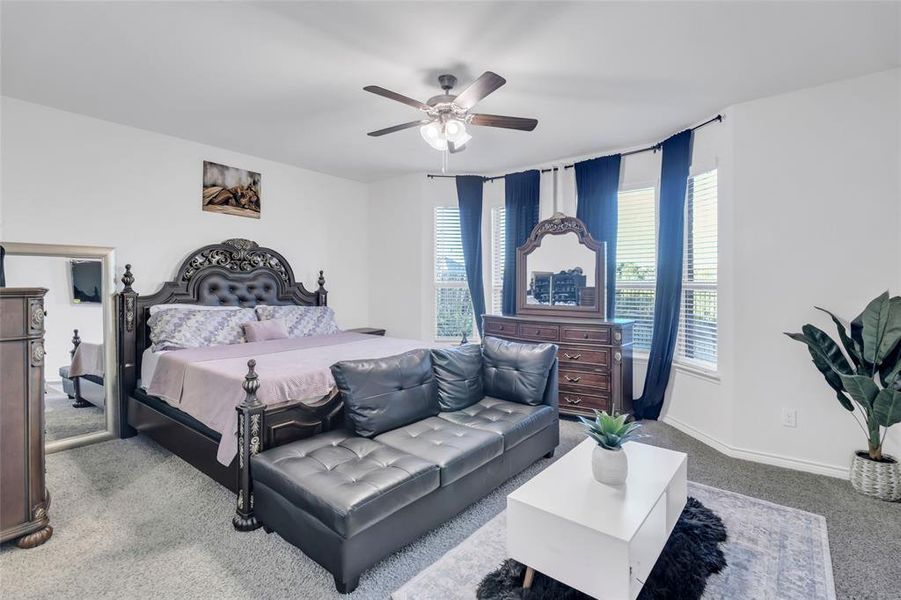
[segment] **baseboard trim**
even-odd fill
[[[849,467],[840,467],[818,462],[786,457],[754,450],[739,448],[726,444],[674,417],[664,416],[660,420],[669,425],[707,445],[719,452],[729,457],[820,475],[848,480],[849,476]]]

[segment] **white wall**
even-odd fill
[[[83,342],[103,343],[103,326],[102,305],[90,303],[73,304],[71,294],[70,258],[60,257],[6,255],[5,262],[7,285],[11,287],[44,287],[49,290],[44,299],[44,305],[47,315],[45,322],[46,380],[52,382],[60,381],[58,368],[70,364],[73,330],[77,328]]]
[[[363,184],[192,142],[3,97],[2,104],[2,186],[0,195],[0,240],[23,242],[109,246],[117,248],[118,273],[131,262],[136,280],[134,287],[141,293],[153,293],[163,281],[169,280],[186,254],[203,245],[234,237],[248,238],[280,251],[293,266],[296,277],[310,289],[315,289],[319,269],[325,269],[329,298],[342,328],[368,325],[368,188]],[[262,214],[259,220],[201,211],[202,163],[205,159],[262,173]]]
[[[734,160],[733,187],[734,220],[728,234],[732,240],[735,298],[734,433],[733,446],[841,469],[847,468],[852,450],[865,447],[865,439],[851,417],[837,403],[803,347],[782,336],[809,321],[831,333],[835,330],[829,320],[812,308],[817,304],[847,318],[854,318],[870,299],[887,289],[901,295],[901,238],[898,227],[901,204],[899,125],[901,111],[901,69],[890,71],[746,103],[731,109]],[[798,410],[798,429],[784,428],[779,422],[783,406]],[[898,453],[900,432],[897,427],[887,450]]]

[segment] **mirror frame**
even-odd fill
[[[585,224],[578,218],[555,213],[552,217],[540,222],[535,226],[524,244],[516,249],[516,314],[521,315],[570,317],[606,319],[606,243],[595,240],[589,233]],[[542,306],[526,304],[526,296],[528,276],[527,269],[527,256],[540,247],[544,236],[576,233],[579,243],[595,253],[595,302],[593,306],[574,306],[566,307],[554,305]]]
[[[49,454],[94,443],[111,440],[118,438],[119,407],[118,386],[117,336],[115,302],[117,291],[115,273],[116,261],[115,248],[95,246],[8,242],[2,241],[8,259],[11,255],[57,257],[69,259],[99,259],[102,264],[102,281],[104,286],[102,300],[104,359],[104,384],[106,429],[82,434],[59,440],[45,442],[45,452]]]

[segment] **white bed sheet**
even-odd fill
[[[142,355],[141,377],[139,382],[139,386],[146,391],[150,386],[157,365],[160,357],[168,351],[164,350],[156,352],[152,351],[151,348],[146,348]]]

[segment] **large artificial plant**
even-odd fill
[[[901,297],[890,297],[886,291],[867,305],[863,312],[850,322],[850,334],[844,323],[830,311],[815,307],[830,316],[837,328],[838,336],[844,350],[825,332],[810,324],[803,325],[801,333],[786,333],[790,338],[806,344],[814,364],[834,391],[841,406],[852,413],[867,437],[869,459],[882,462],[882,447],[887,429],[901,421]]]

